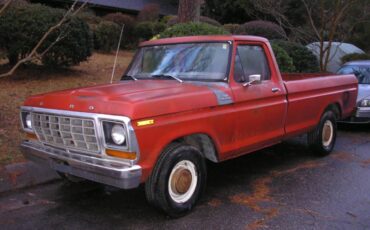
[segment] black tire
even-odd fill
[[[184,215],[190,211],[195,205],[205,189],[206,179],[206,163],[200,151],[193,146],[182,144],[171,144],[160,156],[145,186],[146,197],[149,203],[164,211],[167,214],[172,217],[179,217]],[[169,184],[170,178],[172,182]]]
[[[320,156],[325,156],[331,153],[334,147],[336,140],[337,132],[337,128],[336,115],[334,111],[328,110],[323,114],[317,127],[312,131],[308,133],[308,143],[311,149],[315,155]]]

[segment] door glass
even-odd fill
[[[249,81],[248,76],[252,75],[257,74],[261,75],[261,80],[270,80],[271,76],[270,75],[270,71],[266,57],[263,49],[261,46],[253,45],[239,45],[237,48],[237,53],[239,54],[244,74],[244,76],[248,79],[245,79],[245,81]]]

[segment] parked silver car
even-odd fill
[[[343,122],[354,123],[370,123],[370,60],[366,60],[362,61],[353,61],[345,63],[337,72],[339,74],[355,74],[359,82],[358,94],[357,101],[357,109],[355,114],[351,117]]]

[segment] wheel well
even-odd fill
[[[325,111],[329,111],[330,110],[334,112],[336,116],[336,119],[339,120],[341,118],[342,114],[341,108],[339,104],[337,103],[333,103],[335,104],[330,104],[325,110]]]
[[[213,141],[208,135],[204,134],[194,134],[186,136],[177,139],[172,142],[183,143],[194,146],[195,147],[203,154],[203,157],[213,162],[218,162],[218,154],[215,146]]]

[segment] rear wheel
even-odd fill
[[[334,147],[336,139],[337,133],[337,126],[336,117],[334,112],[330,110],[328,110],[321,117],[319,125],[314,130],[309,133],[308,134],[308,142],[310,147],[315,155],[321,156],[325,156],[331,153]]]
[[[206,180],[206,164],[199,150],[192,146],[180,144],[173,144],[162,153],[153,171],[146,184],[146,193],[148,201],[159,208],[172,217],[178,217],[184,215],[194,207],[204,189]]]

